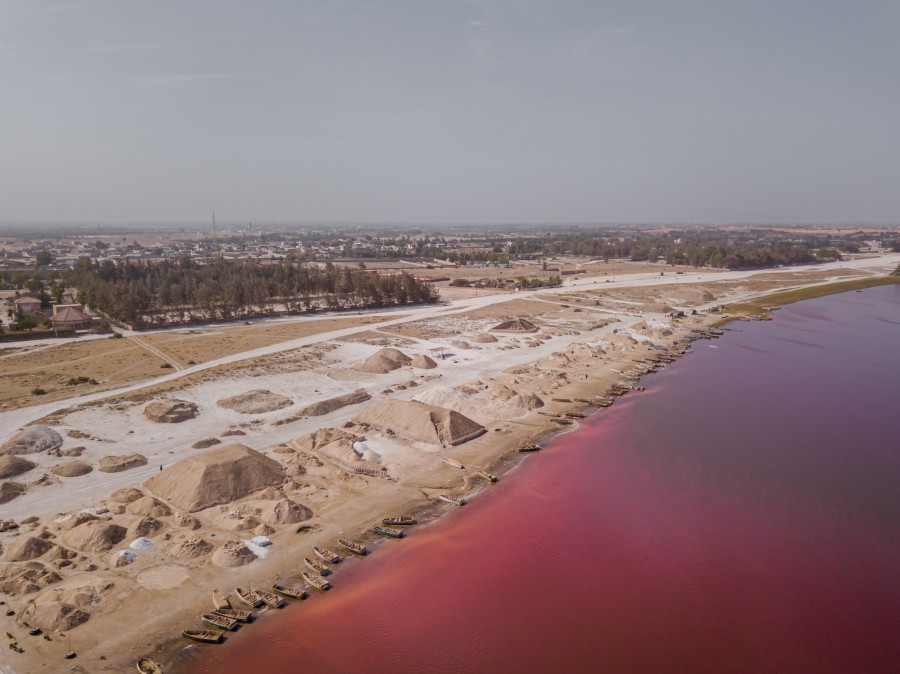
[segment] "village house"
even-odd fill
[[[25,296],[15,299],[13,303],[17,312],[23,315],[32,314],[40,311],[41,305],[41,300],[30,296]]]
[[[50,319],[53,328],[57,330],[81,330],[90,329],[93,324],[93,320],[91,316],[85,312],[80,304],[71,304],[63,305],[54,305],[54,312]]]

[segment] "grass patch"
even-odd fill
[[[900,283],[900,276],[882,276],[878,277],[869,277],[793,290],[778,292],[758,298],[754,302],[764,306],[771,305],[782,305],[804,300],[845,292],[879,286]]]

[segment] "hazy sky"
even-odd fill
[[[900,222],[900,0],[368,0],[345,2],[305,0],[0,0],[0,221],[147,222],[206,222],[214,209],[221,222],[397,221],[419,222]]]

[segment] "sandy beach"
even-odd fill
[[[710,309],[747,303],[771,293],[885,276],[900,263],[900,254],[764,272],[655,272],[580,277],[559,288],[457,297],[438,305],[336,317],[296,318],[125,335],[118,345],[157,359],[136,369],[140,380],[110,374],[107,389],[27,406],[23,397],[7,396],[0,417],[0,519],[12,523],[0,535],[0,597],[14,614],[0,618],[21,649],[0,651],[0,670],[6,672],[125,671],[144,655],[164,663],[184,644],[179,631],[202,628],[198,616],[211,608],[212,589],[231,595],[239,585],[269,589],[274,581],[302,585],[303,560],[315,544],[336,550],[338,537],[364,542],[375,555],[382,543],[369,530],[381,517],[403,514],[431,520],[453,506],[439,497],[474,499],[490,485],[475,473],[478,468],[502,476],[524,456],[516,448],[571,428],[617,385],[632,385],[634,375],[689,349],[691,332],[706,330],[739,314]],[[73,344],[22,345],[0,355],[0,367],[14,368],[17,359],[52,360],[55,352]],[[77,656],[70,665],[63,658],[71,642]],[[29,636],[27,626],[39,626],[44,636]]]

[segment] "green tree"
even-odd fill
[[[52,254],[46,250],[40,250],[36,255],[35,260],[35,264],[36,268],[49,265],[53,260]]]

